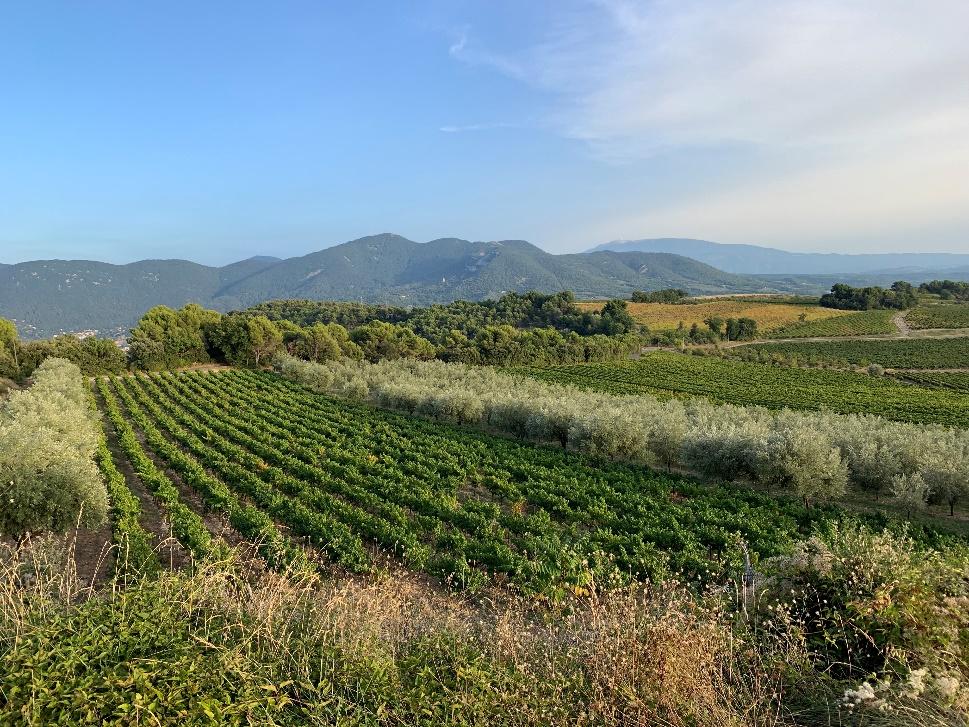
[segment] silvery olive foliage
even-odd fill
[[[786,489],[808,501],[829,500],[843,495],[849,485],[895,497],[907,511],[928,500],[953,505],[969,496],[969,432],[937,425],[904,424],[869,415],[847,415],[822,412],[775,411],[753,406],[715,405],[701,399],[663,401],[650,396],[607,394],[542,382],[489,368],[437,361],[396,360],[373,364],[345,359],[317,365],[282,355],[275,361],[278,372],[317,391],[352,397],[384,407],[460,424],[482,426],[517,436],[550,442],[603,457],[646,462],[666,468],[684,468],[718,479],[745,479]],[[926,486],[901,488],[902,480]]]
[[[88,394],[78,366],[61,359],[47,359],[35,372],[33,385],[23,391],[13,392],[0,410],[0,534],[21,536],[26,533],[49,530],[63,532],[77,524],[90,527],[101,525],[106,519],[108,507],[106,486],[94,461],[99,437],[94,415],[87,402]]]

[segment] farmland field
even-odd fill
[[[875,363],[892,368],[954,368],[969,367],[969,337],[963,338],[921,338],[890,340],[862,340],[783,342],[751,345],[728,349],[729,353],[741,354],[750,351],[808,360],[837,361],[855,365]]]
[[[966,394],[969,394],[969,373],[965,372],[906,372],[903,374],[905,379],[912,381],[921,386],[927,387],[948,389]]]
[[[850,372],[780,367],[709,357],[689,356],[675,353],[657,352],[646,355],[638,361],[520,368],[513,370],[543,380],[614,393],[641,393],[663,396],[701,396],[717,402],[770,407],[815,410],[826,408],[836,412],[877,414],[894,420],[962,426],[969,426],[969,396],[954,392],[908,385],[891,380]]]
[[[277,531],[306,537],[334,562],[354,571],[369,567],[372,543],[401,556],[406,563],[461,584],[477,583],[488,574],[542,593],[612,577],[658,575],[672,569],[696,576],[739,566],[733,538],[740,534],[761,557],[777,553],[816,524],[837,517],[836,510],[812,508],[739,488],[702,486],[688,479],[660,475],[638,466],[598,462],[570,452],[524,444],[316,395],[270,374],[232,371],[118,378],[101,385],[102,404],[120,427],[142,431],[147,447],[187,481],[199,482],[204,499],[217,509],[248,501],[282,526]],[[243,528],[251,519],[236,518]]]
[[[742,300],[718,299],[714,300],[675,304],[657,303],[627,303],[627,309],[636,321],[655,330],[669,330],[677,328],[681,321],[687,329],[693,324],[704,327],[704,320],[713,317],[719,317],[723,319],[746,317],[756,320],[760,332],[771,332],[799,322],[800,316],[804,315],[807,322],[853,316],[858,313],[811,305]],[[603,303],[580,303],[579,307],[585,310],[600,310]]]
[[[969,304],[944,304],[939,304],[918,306],[907,314],[906,321],[912,329],[948,329],[969,328]]]
[[[868,310],[870,311],[849,312],[849,315],[834,316],[806,322],[795,322],[781,328],[774,329],[770,334],[776,338],[801,338],[882,335],[895,334],[897,330],[892,320],[896,312],[891,310]]]

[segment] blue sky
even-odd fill
[[[381,2],[37,2],[0,4],[0,263],[51,257],[129,261],[146,257],[182,257],[216,265],[255,254],[296,255],[368,234],[393,231],[421,241],[450,235],[474,239],[527,239],[553,252],[577,251],[611,239],[677,236],[825,251],[939,250],[969,252],[969,49],[969,4],[961,0],[855,0],[776,0]]]

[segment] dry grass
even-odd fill
[[[17,713],[26,725],[51,722],[129,724],[132,716],[95,722],[116,707],[138,701],[143,685],[167,680],[171,692],[192,683],[189,699],[179,702],[166,691],[161,702],[141,703],[137,724],[191,724],[195,702],[213,705],[208,689],[222,698],[220,718],[202,724],[530,725],[645,727],[764,727],[860,724],[921,727],[963,724],[956,714],[923,702],[895,701],[892,710],[853,715],[839,704],[842,687],[820,688],[797,626],[784,632],[752,631],[731,607],[739,599],[729,589],[701,596],[676,583],[599,592],[556,608],[496,588],[474,599],[445,591],[426,579],[393,565],[367,576],[336,578],[268,572],[253,550],[239,549],[228,560],[201,564],[194,572],[165,572],[153,579],[111,584],[97,591],[80,585],[70,564],[69,539],[42,538],[25,548],[0,550],[0,657],[10,668],[0,676],[0,723],[11,716],[3,699],[11,683],[33,690]],[[158,657],[139,662],[143,682],[131,686],[114,656],[128,653],[133,644]],[[79,675],[89,693],[82,718],[73,680]],[[126,634],[132,620],[121,612],[137,615],[134,642]],[[150,641],[157,630],[163,652]],[[74,659],[68,669],[55,663]]]
[[[854,312],[798,304],[737,301],[726,299],[682,304],[647,303],[627,303],[628,310],[636,321],[654,330],[675,330],[681,321],[687,329],[694,323],[704,328],[704,320],[711,317],[719,317],[723,319],[746,317],[756,319],[760,332],[769,332],[799,322],[802,313],[806,322],[854,314]],[[604,304],[600,302],[578,303],[582,310],[598,311]]]
[[[136,603],[158,604],[157,629],[163,634],[177,623],[190,624],[190,641],[234,683],[279,684],[277,712],[294,711],[306,724],[328,723],[333,714],[357,715],[346,724],[643,725],[731,727],[783,725],[777,681],[751,647],[737,640],[726,612],[703,604],[681,587],[639,588],[590,597],[554,613],[543,605],[497,589],[475,601],[445,591],[399,568],[363,577],[328,580],[305,574],[280,574],[265,570],[258,560],[240,551],[230,561],[206,564],[191,573],[167,572],[148,582],[110,585],[98,592],[81,587],[57,539],[42,539],[29,548],[0,554],[0,656],[21,665],[26,657],[16,652],[16,644],[36,644],[42,631],[42,651],[57,659],[70,659],[72,634],[51,632],[51,619],[66,619],[72,630],[103,632],[105,653],[127,650],[113,641],[126,637],[107,626],[79,627],[69,614],[83,613],[84,604],[99,600],[104,604],[90,611],[105,619],[105,611],[131,610],[131,593],[140,588],[151,593]],[[29,677],[38,694],[58,691],[58,666],[27,656],[36,673]],[[186,661],[175,652],[157,667],[167,673]],[[42,713],[42,699],[30,702],[27,723],[36,723]],[[355,721],[360,714],[380,715],[380,719]],[[97,666],[85,681],[98,685]],[[247,709],[264,708],[254,701]]]

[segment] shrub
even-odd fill
[[[926,699],[925,710],[934,711],[930,700],[943,700],[950,710],[962,699],[962,718],[969,703],[965,687],[969,672],[966,656],[969,621],[969,553],[962,544],[942,551],[919,549],[910,538],[885,532],[875,533],[850,524],[799,544],[792,555],[768,560],[763,566],[768,575],[762,586],[762,596],[758,604],[765,626],[797,632],[815,663],[828,666],[831,677],[861,681],[869,687],[849,690],[849,701],[875,706],[876,696],[903,700]],[[912,689],[911,680],[926,682],[923,689]],[[961,724],[955,711],[949,711],[954,724]],[[900,718],[898,723],[919,724]]]
[[[93,528],[105,522],[108,506],[106,486],[94,461],[99,439],[97,428],[86,400],[87,393],[77,366],[61,359],[48,359],[35,371],[35,383],[30,389],[13,393],[0,411],[0,481],[3,485],[3,506],[0,510],[0,533],[21,536],[27,533],[48,530],[62,532],[77,524]]]

